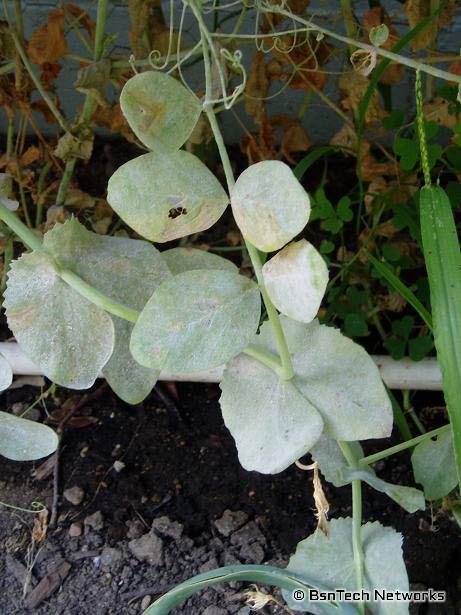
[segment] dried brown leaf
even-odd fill
[[[265,115],[265,102],[263,99],[267,96],[270,84],[270,80],[267,73],[265,59],[265,54],[261,51],[257,51],[254,57],[248,77],[247,85],[245,89],[245,110],[248,115],[252,116],[257,124],[261,124]]]
[[[34,32],[31,37],[27,49],[27,53],[30,60],[41,67],[48,64],[53,65],[67,52],[67,43],[65,38],[64,25],[65,14],[64,9],[59,8],[48,13],[47,24],[43,26]]]

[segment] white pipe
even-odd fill
[[[407,357],[397,361],[385,355],[375,355],[371,357],[379,368],[383,380],[390,389],[427,390],[437,391],[442,390],[442,382],[440,369],[436,358],[426,358],[416,363]],[[43,375],[42,371],[23,353],[16,342],[0,342],[0,352],[10,364],[15,375],[32,375],[36,376]],[[190,373],[182,373],[178,374],[165,372],[161,373],[160,380],[210,383],[218,383],[222,379],[223,367],[221,366],[206,371]]]

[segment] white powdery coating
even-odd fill
[[[315,444],[322,432],[323,422],[319,413],[301,394],[291,382],[281,380],[275,372],[259,362],[245,355],[240,355],[227,365],[220,386],[222,393],[220,401],[224,422],[235,440],[241,465],[247,470],[274,474],[284,470],[301,457]]]
[[[295,320],[307,323],[312,321],[316,316],[326,289],[328,281],[328,269],[322,256],[310,243],[303,239],[287,246],[264,264],[262,271],[265,286],[271,300],[279,311]]]
[[[288,166],[280,161],[263,161],[249,167],[238,178],[231,194],[231,204],[235,219],[244,237],[259,249],[266,252],[274,251],[282,247],[299,233],[307,223],[310,213],[310,204],[309,197]]]
[[[281,322],[292,358],[295,375],[293,381],[304,397],[310,401],[321,414],[325,424],[324,435],[333,439],[351,441],[388,437],[392,431],[393,417],[391,404],[377,367],[366,351],[335,328],[319,324],[318,319],[306,324],[295,321],[285,316],[281,316]],[[255,346],[276,354],[277,346],[269,323],[263,323],[260,333],[252,343]]]
[[[191,154],[182,150],[169,154],[150,152],[122,165],[111,177],[108,184],[108,201],[117,214],[132,228],[142,236],[156,242],[165,242],[205,230],[214,224],[222,215],[229,201],[228,196],[216,178],[200,160]]]
[[[14,262],[10,270],[4,304],[9,325],[23,351],[34,363],[40,367],[48,378],[59,385],[75,389],[86,389],[93,385],[102,368],[107,362],[112,353],[114,344],[114,328],[111,318],[106,312],[89,301],[61,280],[55,271],[51,259],[43,253],[27,253]]]
[[[328,588],[343,588],[350,591],[357,589],[352,540],[352,518],[338,518],[331,521],[329,525],[330,534],[327,538],[322,532],[316,532],[298,544],[295,554],[291,557],[287,569],[302,575],[307,569],[311,579]],[[373,595],[374,588],[408,591],[409,587],[408,578],[402,554],[402,536],[391,528],[383,526],[378,522],[361,525],[361,541],[364,558],[364,587]],[[408,603],[400,602],[379,602],[369,601],[366,610],[375,615],[408,615]],[[306,599],[301,602],[295,602],[289,592],[284,591],[283,595],[290,608],[321,615],[326,612],[320,602],[310,602]]]
[[[12,383],[13,375],[12,369],[10,363],[0,353],[0,391],[2,391],[9,387]]]
[[[411,458],[415,480],[423,486],[426,497],[431,500],[440,499],[451,492],[456,486],[458,482],[455,456],[453,444],[453,436],[451,431],[441,434],[434,440],[428,439],[418,444],[413,451]]]
[[[126,238],[103,236],[89,231],[74,218],[62,225],[57,225],[45,235],[44,245],[58,260],[62,266],[70,268],[93,286],[112,299],[132,309],[141,310],[160,283],[172,276],[159,251],[148,242]],[[150,393],[159,375],[158,371],[147,368],[136,362],[129,351],[129,345],[133,324],[116,316],[112,316],[115,332],[114,350],[109,360],[103,369],[103,373],[112,389],[125,401],[132,404],[139,403]]]
[[[258,328],[261,307],[259,290],[254,282],[236,273],[220,270],[193,270],[178,274],[162,283],[154,293],[139,317],[132,334],[130,349],[135,359],[144,365],[158,369],[177,372],[190,372],[208,369],[225,363],[240,353],[249,343]]]
[[[150,149],[166,152],[173,152],[179,149],[191,134],[199,118],[202,107],[197,97],[171,76],[157,71],[148,71],[136,75],[128,81],[121,92],[120,101],[121,109],[130,126],[139,139]]]
[[[230,261],[215,254],[206,251],[202,249],[177,247],[162,252],[161,255],[173,275],[177,275],[186,271],[199,270],[225,270],[238,273],[238,269],[235,264]]]
[[[0,412],[0,455],[12,460],[19,461],[26,461],[38,459],[52,454],[57,449],[58,439],[56,433],[49,427],[37,422],[21,418],[4,412]]]

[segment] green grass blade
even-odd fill
[[[242,581],[272,585],[288,591],[293,591],[297,589],[307,590],[313,588],[326,589],[314,581],[311,581],[292,572],[274,567],[262,565],[240,565],[220,568],[198,575],[175,587],[158,599],[144,611],[143,615],[167,615],[170,611],[195,593],[214,585],[235,581]],[[331,614],[344,615],[357,615],[358,611],[352,604],[340,603],[335,604],[326,602],[321,607]]]
[[[305,156],[296,166],[293,171],[294,174],[300,182],[304,175],[307,171],[316,161],[322,157],[331,153],[335,153],[338,148],[331,146],[322,146],[317,148]]]
[[[432,318],[428,311],[424,306],[409,288],[392,272],[388,266],[377,259],[373,255],[369,254],[368,255],[369,260],[381,275],[383,275],[392,287],[403,296],[408,303],[413,307],[429,328],[432,330]]]
[[[434,326],[434,337],[438,360],[441,368],[444,393],[453,433],[455,453],[459,480],[461,480],[461,256],[456,227],[449,198],[441,187],[422,187],[420,194],[420,216],[423,247],[430,288],[432,311]]]

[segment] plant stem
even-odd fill
[[[96,28],[94,51],[93,60],[96,62],[100,60],[103,54],[104,48],[105,27],[106,23],[108,7],[108,0],[98,0]],[[63,205],[65,201],[68,187],[72,178],[77,160],[76,158],[72,158],[67,161],[62,179],[60,183],[56,200],[56,205]],[[85,99],[84,105],[79,119],[77,124],[87,124],[90,122],[94,108],[94,99],[91,95],[87,95]]]
[[[357,590],[361,591],[364,587],[364,557],[361,538],[362,512],[362,499],[361,480],[352,480],[352,541],[355,567],[356,569],[356,576]],[[349,443],[344,441],[337,441],[351,469],[355,470],[359,469],[359,463],[352,451]],[[365,605],[359,602],[358,607],[359,613],[363,614],[365,611]]]
[[[355,40],[347,36],[341,35],[335,32],[306,20],[299,16],[289,12],[274,5],[274,7],[265,7],[262,12],[276,13],[301,24],[309,31],[319,32],[325,35],[351,46],[371,52],[395,62],[426,73],[447,81],[461,84],[461,76],[425,64],[404,56],[400,55],[388,50]],[[252,35],[256,39],[259,35]]]
[[[58,273],[62,280],[91,302],[99,307],[112,314],[135,324],[139,316],[139,312],[121,304],[111,299],[103,293],[86,282],[76,274],[69,270],[57,268]]]
[[[213,98],[211,93],[212,85],[211,68],[206,31],[206,27],[201,14],[194,2],[190,4],[200,28],[205,71],[206,91],[204,109],[210,124],[220,154],[229,193],[231,193],[235,184],[235,180],[227,150],[214,112],[213,105],[207,102]],[[288,380],[295,376],[287,344],[277,312],[266,291],[262,274],[262,267],[259,253],[256,247],[244,238],[245,244],[253,266],[269,319],[273,328],[282,366],[281,378]]]
[[[451,425],[449,424],[423,434],[399,444],[374,454],[361,458],[358,462],[359,466],[366,466],[371,465],[394,454],[395,454],[412,447],[427,439],[443,434],[451,429]]]
[[[56,205],[64,205],[66,198],[68,188],[72,178],[76,163],[76,158],[71,158],[73,159],[68,160],[65,167],[63,175],[60,182],[56,199]]]
[[[33,250],[40,250],[42,245],[40,238],[21,221],[16,214],[11,211],[2,204],[0,204],[0,219],[7,224],[10,229],[17,235],[26,246]]]
[[[352,39],[355,39],[357,32],[357,26],[353,12],[350,0],[340,0],[341,9],[343,16],[344,23],[346,32],[348,37]],[[354,48],[354,45],[349,45],[350,52],[353,52]]]
[[[20,42],[18,35],[11,28],[11,35],[17,51],[20,56],[23,63],[31,78],[40,94],[58,123],[65,132],[69,132],[69,128],[64,118],[43,86],[40,80],[37,76]]]
[[[244,353],[251,357],[255,358],[273,370],[277,374],[282,378],[282,366],[277,358],[272,354],[262,350],[250,345],[246,349],[245,347]]]

